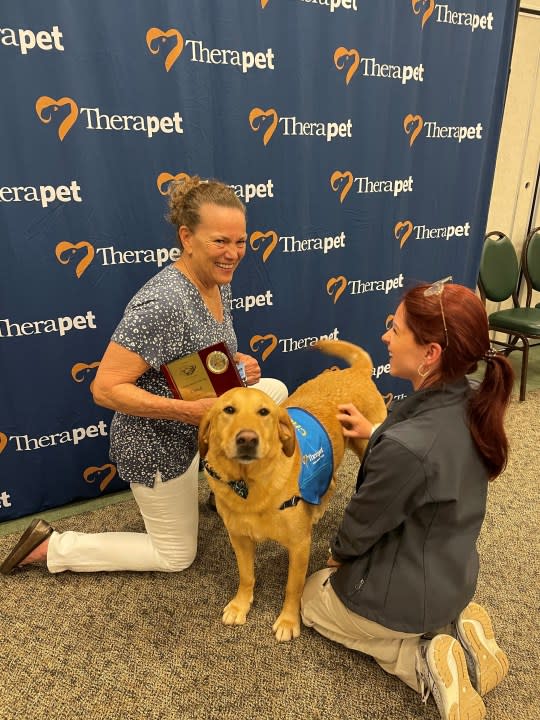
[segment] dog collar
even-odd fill
[[[204,468],[208,473],[211,477],[221,482],[226,483],[240,498],[247,499],[249,491],[247,483],[243,479],[228,481],[230,482],[223,481],[217,472],[203,459],[202,464]]]
[[[282,504],[279,508],[279,510],[283,510],[288,508],[291,507],[295,507],[299,502],[303,500],[303,498],[299,496],[295,495],[288,500],[282,503]]]

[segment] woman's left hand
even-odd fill
[[[235,356],[235,361],[244,363],[245,372],[247,385],[254,385],[261,379],[261,369],[256,359],[251,356],[238,352]]]

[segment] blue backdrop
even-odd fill
[[[249,249],[233,283],[233,308],[240,349],[258,357],[265,375],[281,377],[292,389],[333,362],[307,349],[316,338],[329,335],[359,343],[372,354],[377,385],[388,400],[408,389],[388,375],[387,354],[379,338],[407,283],[453,275],[455,281],[474,287],[493,176],[515,17],[515,0],[399,0],[201,0],[197,2],[121,0],[20,2],[4,7],[0,32],[2,83],[0,210],[3,248],[0,320],[0,521],[124,487],[107,455],[111,413],[94,405],[89,390],[100,358],[129,298],[156,270],[177,257],[175,234],[164,218],[170,180],[187,173],[229,182],[247,204]]]

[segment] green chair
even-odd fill
[[[527,287],[526,306],[531,308],[532,300],[532,290],[540,291],[540,226],[533,229],[528,235],[523,248],[522,259],[522,273]],[[540,302],[535,305],[536,308],[540,308]]]
[[[510,239],[503,232],[495,231],[488,233],[485,237],[481,256],[478,283],[480,295],[485,304],[487,300],[498,303],[503,302],[511,298],[513,302],[512,308],[494,312],[488,315],[489,329],[508,335],[507,341],[492,340],[492,344],[502,346],[504,354],[508,355],[515,350],[522,352],[521,376],[519,400],[525,401],[529,348],[540,344],[540,342],[530,344],[529,339],[540,339],[540,308],[520,307],[518,296],[520,276],[520,266],[515,249]],[[537,246],[533,243],[533,250]]]

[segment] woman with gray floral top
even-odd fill
[[[129,483],[145,524],[146,533],[117,532],[94,534],[71,532],[57,533],[44,519],[33,520],[0,568],[5,575],[19,565],[46,561],[48,570],[53,573],[69,570],[79,572],[127,570],[138,571],[180,571],[190,566],[196,556],[198,524],[198,479],[197,426],[216,398],[189,401],[174,399],[160,370],[161,365],[219,342],[225,342],[236,361],[244,363],[247,385],[256,385],[279,403],[287,397],[287,388],[278,380],[262,377],[256,359],[238,352],[231,316],[231,280],[246,251],[246,226],[245,207],[230,187],[217,181],[203,181],[195,177],[172,184],[169,205],[169,219],[177,228],[182,254],[177,261],[162,270],[145,284],[130,301],[102,359],[92,387],[95,403],[116,411],[111,426],[111,459],[116,463],[120,477]]]

